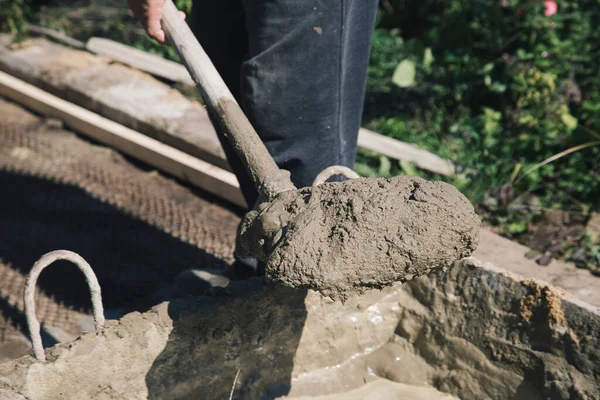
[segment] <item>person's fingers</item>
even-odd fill
[[[149,35],[150,36],[156,40],[161,43],[165,43],[165,34],[162,28],[160,20],[161,19],[149,19],[148,22],[148,26],[147,31]]]
[[[161,43],[166,43],[166,35],[162,28],[161,21],[164,4],[164,0],[128,0],[129,6],[133,13],[140,21],[146,30],[149,36]],[[186,19],[186,14],[181,11],[179,13],[180,17],[184,20]]]
[[[162,25],[159,20],[159,24],[161,27],[161,33],[159,34],[162,39],[162,40],[154,36],[153,37],[160,42],[166,44],[168,44],[166,37],[166,33],[162,30]],[[184,12],[180,11],[179,12],[180,17],[182,20],[186,20],[186,15]]]

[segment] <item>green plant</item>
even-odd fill
[[[21,35],[25,27],[27,18],[29,17],[30,9],[29,1],[25,0],[0,0],[0,31],[7,31],[15,35]]]
[[[192,4],[193,4],[193,0],[175,0],[175,3],[179,10],[180,10],[188,14],[191,12]]]
[[[513,181],[515,195],[532,194],[541,199],[541,208],[570,207],[583,204],[597,210],[600,206],[600,146],[586,145],[600,139],[600,31],[595,28],[600,21],[600,11],[597,0],[559,1],[557,13],[549,17],[544,14],[544,2],[533,0],[509,0],[494,2],[471,0],[425,0],[420,2],[390,1],[395,13],[383,13],[374,37],[364,120],[369,127],[384,134],[415,144],[452,160],[474,172],[452,182],[478,204],[491,190]],[[377,160],[361,154],[358,163],[376,168]],[[523,230],[522,222],[507,222],[513,231]],[[391,172],[402,172],[400,167]]]

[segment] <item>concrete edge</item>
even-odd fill
[[[600,317],[600,307],[588,303],[578,298],[569,292],[547,281],[526,276],[495,265],[489,262],[479,260],[478,258],[473,257],[469,257],[458,262],[466,261],[477,267],[494,274],[498,274],[507,277],[515,282],[527,285],[528,281],[534,280],[541,285],[547,286],[556,290],[556,293],[560,295],[561,299]]]

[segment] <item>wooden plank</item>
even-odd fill
[[[193,80],[185,67],[179,63],[168,60],[162,57],[106,38],[92,37],[85,43],[70,37],[58,31],[40,26],[29,24],[27,27],[28,32],[50,38],[62,44],[82,50],[86,50],[94,54],[111,58],[113,60],[167,80],[193,86],[195,85]]]
[[[4,55],[0,54],[0,68],[37,85],[43,82],[45,90],[61,92],[73,102],[161,141],[224,169],[229,168],[217,136],[205,112],[198,103],[191,102],[162,83],[144,78],[141,74],[120,66],[109,66],[103,68],[82,59],[84,55],[93,56],[87,53],[70,50],[52,43],[36,42],[35,47],[21,51],[6,50]],[[362,128],[358,138],[358,146],[392,158],[414,162],[417,167],[447,176],[460,173],[460,169],[450,161],[406,143],[376,133]],[[157,56],[146,53],[128,46],[116,43],[124,54],[136,52],[144,53],[143,64],[136,67],[148,70],[150,64],[166,61]],[[182,112],[187,106],[189,110],[182,118],[176,114],[162,116],[161,109]],[[58,76],[52,74],[54,70],[68,66],[68,73]],[[173,62],[181,72],[186,69],[181,65]],[[129,64],[128,60],[121,58],[122,64]],[[104,39],[97,39],[103,42],[111,42]]]
[[[146,52],[108,39],[93,37],[86,42],[86,49],[91,52],[100,55],[109,57],[114,60],[161,78],[176,82],[180,82],[184,84],[194,86],[194,83],[190,75],[184,66],[180,64]]]
[[[195,85],[184,65],[169,61],[163,58],[111,40],[93,37],[87,42],[87,49],[92,52],[110,57],[122,63],[149,73],[172,81],[176,81],[191,85]],[[451,162],[431,153],[411,145],[376,133],[363,128],[359,133],[358,145],[362,148],[374,151],[395,159],[414,162],[417,167],[446,176],[455,175],[455,167]]]
[[[70,37],[58,31],[40,26],[30,24],[26,27],[28,32],[50,38],[59,43],[82,50],[86,50],[95,54],[108,57],[113,60],[148,73],[155,76],[175,82],[180,82],[184,84],[194,86],[194,82],[185,67],[179,63],[173,62],[164,58],[112,40],[98,37],[92,37],[85,43]]]
[[[235,175],[164,144],[147,136],[59,98],[5,73],[0,72],[0,94],[43,115],[55,117],[61,120],[72,129],[93,139],[120,150],[125,153],[191,184],[240,206],[247,207]]]
[[[359,131],[358,144],[359,147],[373,151],[391,158],[413,162],[418,167],[441,175],[450,176],[455,174],[456,169],[452,162],[444,159],[434,154],[411,145],[382,135],[363,128]]]
[[[79,49],[85,49],[85,43],[78,40],[72,38],[58,31],[30,24],[26,27],[28,32],[49,37],[63,44]]]
[[[68,48],[41,38],[30,40],[27,46],[16,49],[0,46],[0,70],[109,119],[149,136],[161,142],[226,170],[230,170],[220,143],[206,111],[201,104],[189,100],[178,91],[140,71],[120,64],[109,64],[106,58],[89,53]]]
[[[108,56],[124,64],[138,69],[156,76],[190,85],[195,85],[184,65],[169,61],[163,58],[111,40],[93,37],[89,40],[86,47],[90,51],[97,54]],[[362,148],[374,151],[395,159],[414,162],[417,167],[446,176],[454,175],[455,169],[452,163],[434,154],[411,145],[376,133],[363,128],[359,133],[358,145]]]

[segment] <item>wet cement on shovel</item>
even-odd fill
[[[315,187],[282,193],[262,211],[264,221],[283,220],[284,231],[273,240],[265,274],[269,280],[289,287],[314,289],[332,298],[345,299],[350,292],[361,292],[368,288],[381,288],[397,282],[404,282],[426,273],[432,269],[446,267],[456,260],[469,256],[477,247],[480,220],[469,201],[454,186],[441,182],[430,182],[417,177],[400,176],[389,179],[359,179],[338,183],[326,183]]]

